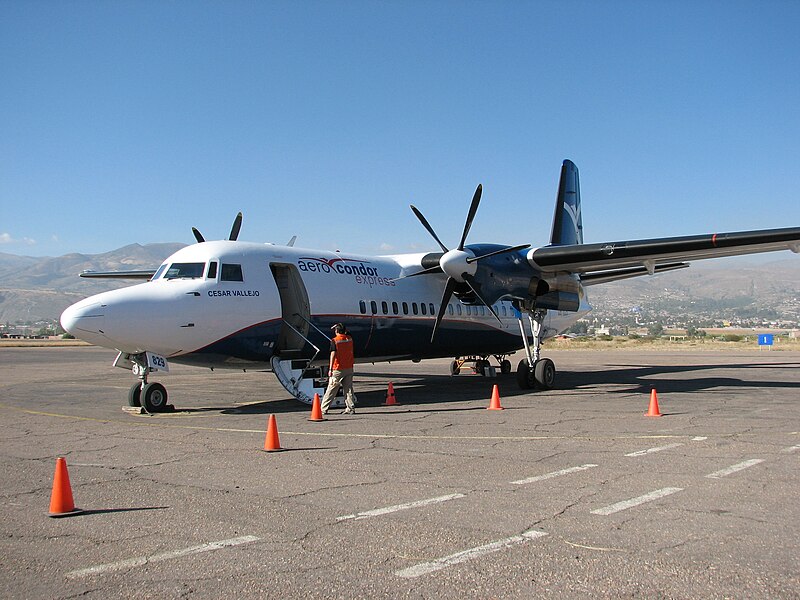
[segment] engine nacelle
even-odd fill
[[[575,312],[579,310],[580,304],[580,297],[579,293],[560,291],[546,293],[535,298],[535,307],[561,311]]]

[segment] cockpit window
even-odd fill
[[[205,263],[172,263],[169,267],[165,275],[165,279],[192,278],[201,278],[203,275]]]
[[[242,268],[240,264],[227,264],[223,263],[221,269],[221,281],[236,281],[243,282],[243,277]]]
[[[216,279],[217,275],[217,267],[218,263],[215,261],[211,261],[208,268],[207,275],[207,279]]]
[[[163,273],[167,267],[168,266],[165,262],[165,264],[162,264],[151,278],[150,280],[152,281],[157,279],[160,278]]]

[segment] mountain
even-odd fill
[[[746,314],[776,315],[782,319],[800,320],[800,257],[786,253],[695,262],[690,268],[654,276],[641,277],[587,288],[590,302],[595,308],[591,316],[604,318],[612,322],[641,309],[654,316],[712,316],[728,319]],[[125,246],[110,252],[95,255],[71,254],[55,258],[38,258],[0,253],[0,323],[23,321],[56,320],[67,306],[89,295],[135,283],[130,280],[83,279],[77,276],[84,270],[106,271],[156,268],[165,258],[185,245],[176,243]]]
[[[133,244],[103,254],[87,255],[74,253],[58,257],[31,257],[0,253],[0,322],[4,322],[56,320],[67,306],[87,296],[104,291],[134,284],[131,280],[99,280],[79,278],[79,273],[84,270],[107,271],[156,268],[170,255],[186,244],[162,243],[145,245]]]

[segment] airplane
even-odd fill
[[[686,261],[782,250],[800,251],[800,227],[584,244],[578,169],[571,160],[563,160],[549,244],[545,246],[466,243],[481,200],[482,186],[476,188],[458,246],[446,247],[418,207],[411,210],[442,251],[372,256],[294,247],[295,237],[286,245],[237,241],[243,217],[239,212],[227,240],[208,241],[193,227],[196,243],[178,250],[154,270],[80,273],[82,277],[147,279],[142,283],[94,295],[68,307],[60,318],[65,331],[90,343],[119,351],[113,365],[129,369],[139,378],[129,391],[128,403],[153,413],[171,410],[165,385],[148,380],[152,373],[169,371],[170,362],[216,368],[271,370],[290,395],[306,403],[324,390],[331,325],[342,321],[353,335],[356,363],[454,357],[450,373],[456,375],[466,360],[474,362],[477,373],[494,374],[488,358],[495,357],[503,374],[513,371],[508,356],[523,348],[526,354],[516,367],[516,379],[521,389],[550,389],[555,385],[556,369],[552,360],[541,356],[542,341],[565,330],[591,310],[586,289],[592,285],[689,267]]]

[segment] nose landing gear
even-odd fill
[[[147,363],[146,354],[140,355],[129,355],[125,357],[131,364],[131,370],[140,380],[130,388],[128,395],[128,405],[132,407],[142,407],[147,413],[174,412],[174,406],[168,404],[168,394],[166,388],[161,383],[155,382],[148,383],[147,378],[149,373],[154,370]]]

